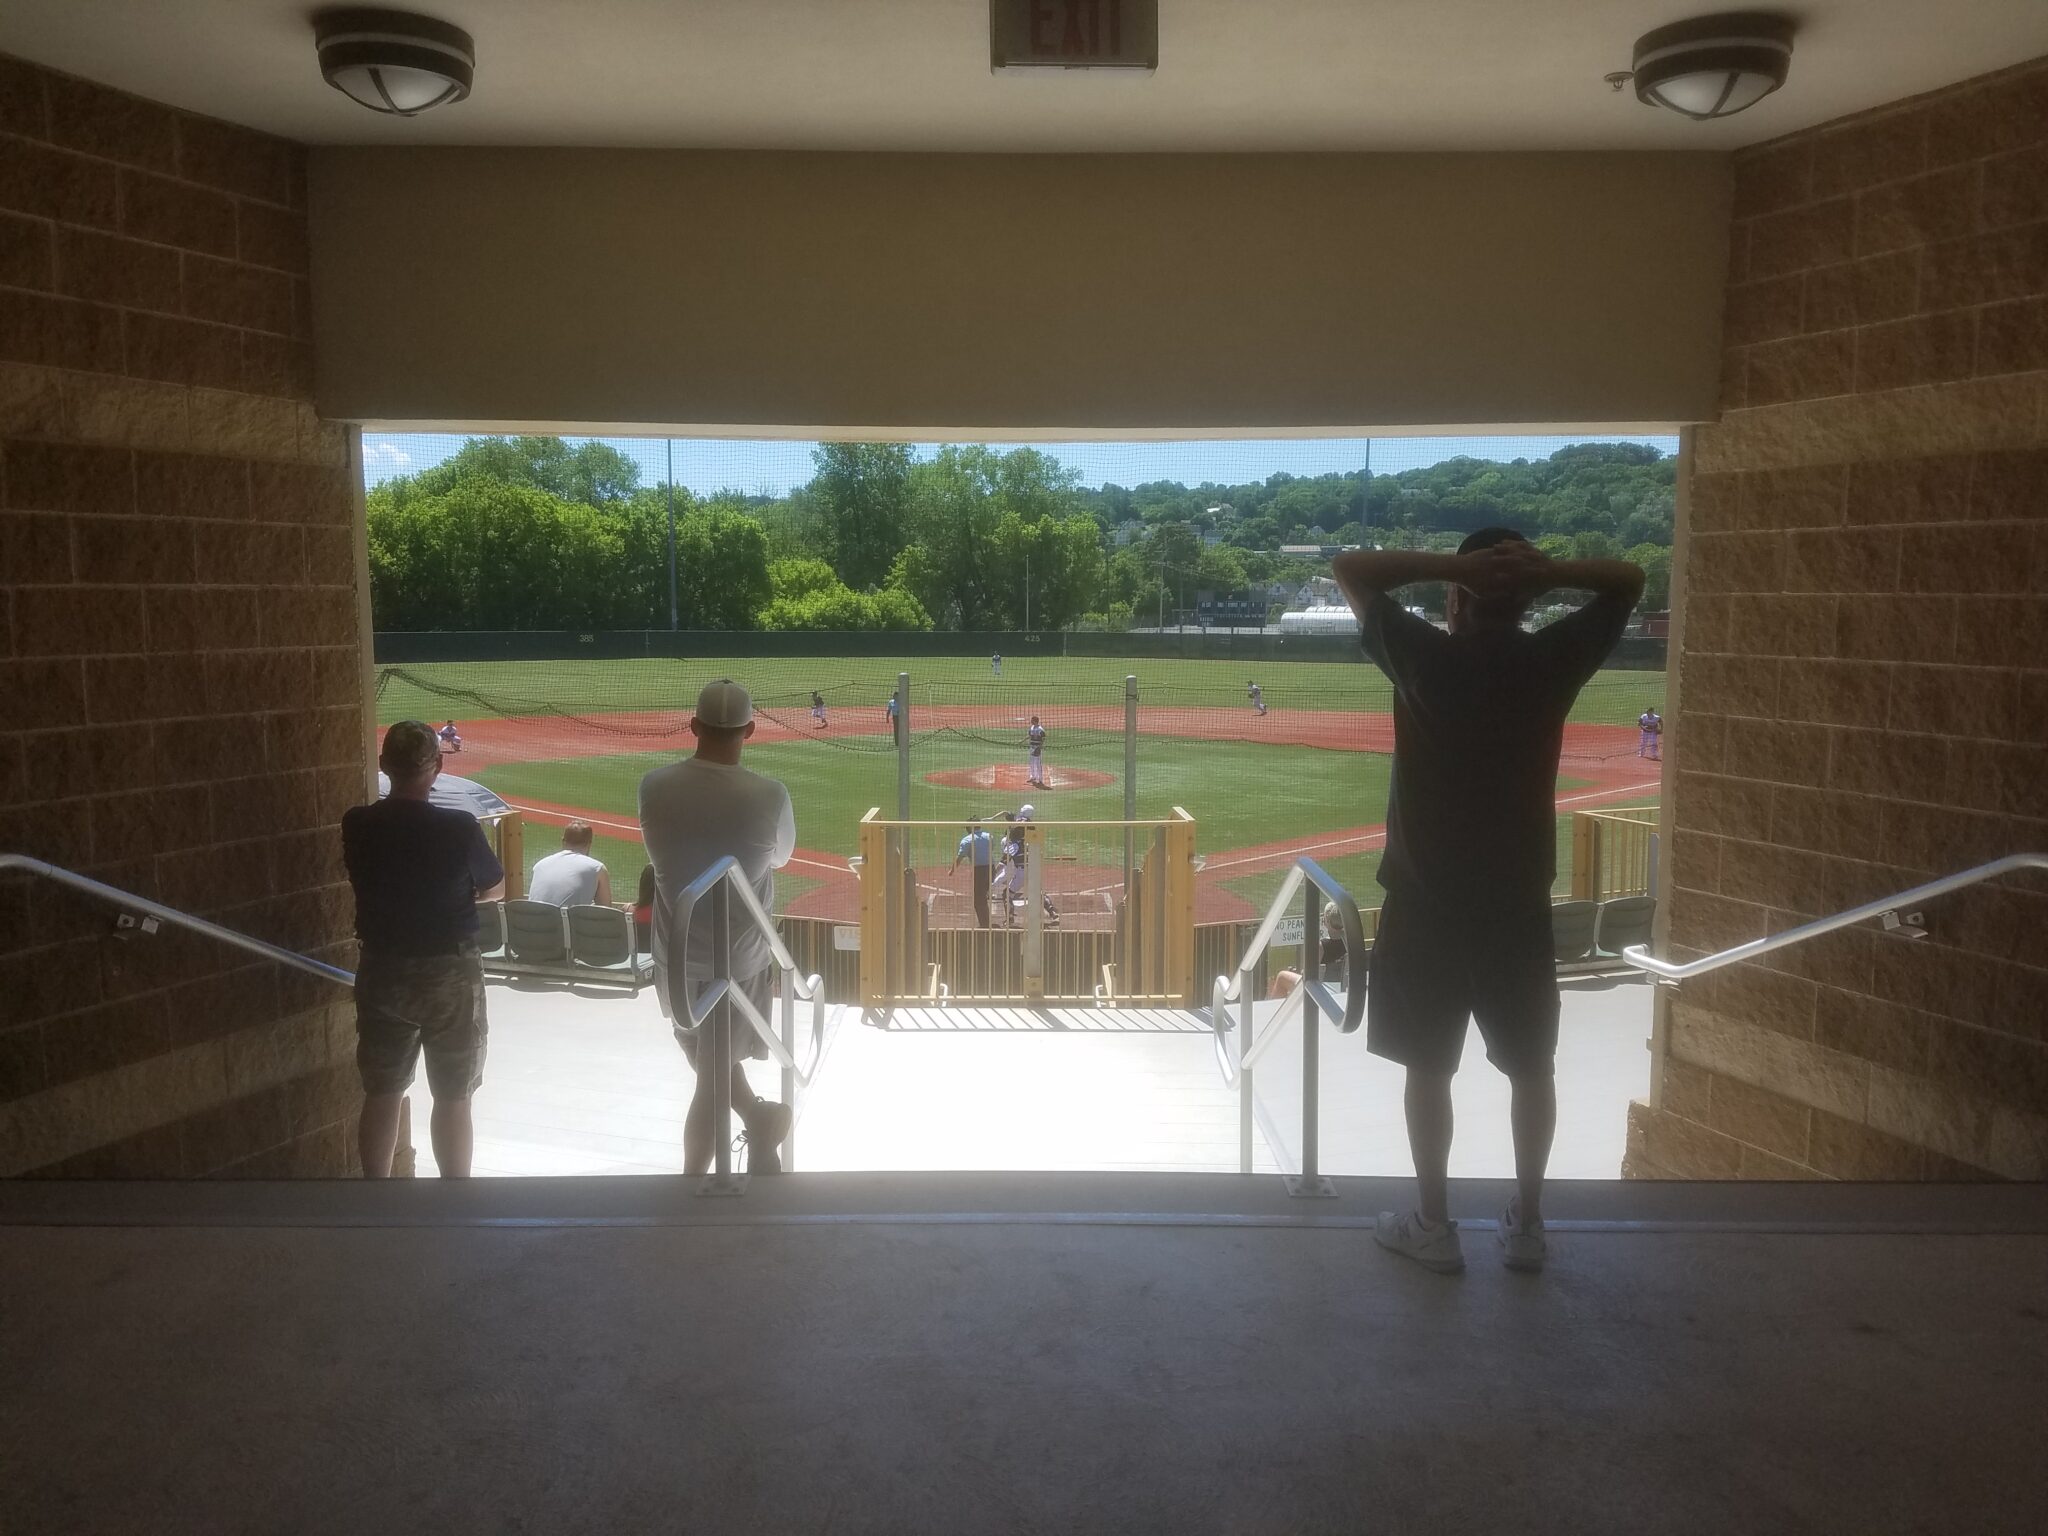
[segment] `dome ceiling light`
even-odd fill
[[[376,9],[347,8],[322,10],[313,17],[321,74],[328,83],[372,111],[409,118],[441,105],[466,99],[473,81],[474,44],[468,33],[438,20],[402,12]]]
[[[1635,43],[1632,70],[1605,77],[1616,90],[1632,80],[1638,100],[1648,105],[1664,107],[1696,120],[1712,120],[1742,112],[1785,84],[1792,50],[1792,23],[1784,17],[1766,13],[1732,13],[1692,19],[1652,30]]]

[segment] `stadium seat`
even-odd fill
[[[570,958],[577,967],[604,971],[609,976],[641,983],[652,979],[652,959],[638,956],[630,914],[605,905],[576,905],[565,908]]]
[[[503,903],[499,901],[484,901],[476,904],[479,923],[478,946],[482,957],[491,958],[500,955],[506,946],[506,933]]]
[[[1654,898],[1647,896],[1630,896],[1613,899],[1601,904],[1596,929],[1595,949],[1601,958],[1618,958],[1626,947],[1650,944],[1656,905]]]
[[[522,961],[541,963],[566,963],[569,957],[568,928],[564,909],[549,903],[520,899],[505,902],[503,910],[507,933],[507,949],[512,956]]]
[[[1593,951],[1599,909],[1597,902],[1574,900],[1552,904],[1554,959],[1560,964],[1572,964],[1587,959]]]

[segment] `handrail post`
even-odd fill
[[[709,1020],[712,1032],[708,1053],[700,1046],[698,1053],[700,1065],[708,1056],[713,1077],[712,1100],[713,1171],[700,1188],[700,1195],[729,1196],[744,1192],[744,1177],[735,1175],[732,1164],[731,1085],[733,1066],[733,1028],[730,896],[729,875],[716,881],[711,890],[714,978],[727,984]]]
[[[1027,998],[1040,999],[1045,995],[1044,931],[1043,920],[1043,865],[1047,847],[1035,824],[1027,822],[1015,829],[1026,850],[1025,896],[1027,920],[1022,941],[1022,989]]]
[[[1255,1027],[1254,989],[1248,976],[1243,979],[1239,1004],[1238,1032],[1239,1074],[1239,1166],[1242,1174],[1252,1174],[1255,1144],[1255,1104],[1252,1068],[1244,1062],[1253,1044]]]
[[[1304,994],[1302,1012],[1302,1142],[1299,1174],[1285,1181],[1291,1198],[1335,1198],[1337,1192],[1330,1180],[1321,1175],[1319,1166],[1320,1036],[1323,1013],[1310,982],[1320,982],[1320,912],[1323,893],[1314,880],[1303,881],[1305,895],[1300,988]]]
[[[793,1117],[797,1101],[796,1042],[796,1011],[799,974],[795,968],[779,968],[777,975],[777,987],[781,1009],[781,1039],[790,1063],[781,1068],[782,1102],[790,1107]],[[791,1128],[783,1144],[782,1165],[785,1172],[795,1172],[795,1126],[793,1118]]]
[[[1138,680],[1136,674],[1127,674],[1124,681],[1123,846],[1123,867],[1121,940],[1123,949],[1117,973],[1127,995],[1137,995],[1142,983],[1136,969],[1137,936],[1135,926],[1139,909],[1133,899],[1136,862],[1135,822],[1137,818],[1137,758]]]

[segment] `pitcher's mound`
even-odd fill
[[[957,770],[935,771],[924,775],[926,782],[942,787],[1020,793],[1036,789],[1067,790],[1102,787],[1113,782],[1113,775],[1099,771],[1056,768],[1047,768],[1044,786],[1032,786],[1026,769],[1022,764],[1006,763]]]

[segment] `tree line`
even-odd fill
[[[820,444],[812,479],[781,498],[642,485],[637,464],[605,443],[530,436],[472,439],[442,464],[382,482],[367,494],[373,617],[379,631],[664,629],[670,622],[669,514],[674,513],[675,623],[682,629],[866,630],[1123,628],[1181,619],[1201,593],[1286,595],[1328,570],[1327,559],[1281,546],[1358,544],[1439,549],[1492,522],[1516,526],[1559,555],[1625,555],[1650,569],[1649,608],[1667,605],[1675,461],[1641,444],[1575,444],[1545,459],[1507,463],[1465,458],[1392,474],[1273,475],[1255,483],[1081,487],[1078,472],[1037,449],[948,444],[922,460],[903,444]]]

